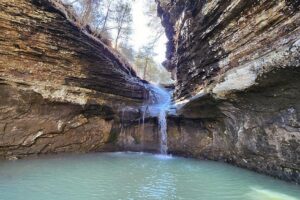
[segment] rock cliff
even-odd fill
[[[158,1],[158,10],[169,39],[167,56],[168,60],[164,63],[166,68],[171,71],[176,80],[175,99],[181,115],[173,127],[169,122],[169,148],[170,152],[191,156],[225,161],[260,172],[300,183],[300,95],[299,91],[300,83],[300,22],[299,1],[285,0],[271,1],[225,0],[227,1],[211,0],[204,1],[200,0],[193,1],[173,0],[171,1]],[[190,122],[185,122],[185,118],[189,118]],[[184,126],[182,124],[191,124]]]
[[[168,116],[168,145],[170,153],[204,159],[220,160],[287,180],[300,183],[300,40],[300,23],[299,0],[258,1],[238,0],[197,0],[193,1],[177,0],[157,0],[159,13],[168,38],[166,68],[173,73],[176,84],[174,99],[178,109],[178,116]],[[74,21],[57,5],[55,0],[1,0],[0,8],[0,157],[12,159],[30,155],[65,152],[105,151],[110,150],[159,151],[159,134],[157,118],[142,118],[142,114],[137,108],[148,95],[148,90],[129,65],[115,52],[85,30],[79,29]]]
[[[119,55],[96,38],[92,37],[84,30],[79,29],[60,8],[55,5],[56,1],[38,0],[1,0],[0,5],[0,136],[0,157],[19,157],[32,154],[64,152],[80,152],[101,150],[109,146],[110,134],[113,124],[118,118],[118,107],[125,105],[139,105],[147,95],[147,91],[143,85],[143,81],[138,78],[130,66]]]

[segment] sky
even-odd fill
[[[130,42],[133,47],[135,51],[137,51],[144,45],[146,45],[151,37],[151,33],[153,33],[153,29],[152,31],[147,25],[149,19],[145,13],[147,4],[146,2],[150,0],[135,0],[137,1],[133,1],[132,9],[133,21],[133,31],[132,38]],[[157,55],[154,58],[155,61],[160,64],[161,63],[165,60],[165,55],[167,38],[164,34],[157,43],[154,50]],[[160,18],[157,17],[157,20],[160,21]]]

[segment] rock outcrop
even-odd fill
[[[157,0],[159,13],[168,38],[166,67],[177,81],[175,89],[175,99],[178,109],[178,116],[168,116],[168,145],[170,153],[204,159],[220,160],[287,180],[300,183],[300,48],[300,22],[299,1],[287,0],[270,1],[226,0],[189,1],[181,0]],[[157,118],[143,118],[138,107],[148,95],[148,90],[129,65],[115,52],[85,30],[81,30],[71,18],[58,7],[55,0],[1,0],[0,8],[0,157],[12,159],[30,155],[65,152],[78,152],[119,150],[148,151],[155,152],[159,150],[159,134]]]
[[[0,5],[0,137],[0,157],[20,157],[32,154],[67,152],[99,151],[110,147],[110,135],[114,122],[118,120],[118,108],[124,105],[140,105],[147,95],[147,90],[143,85],[143,81],[138,78],[130,66],[115,52],[100,41],[74,25],[62,10],[55,6],[55,1],[41,0],[1,0]]]
[[[237,0],[220,1],[216,0],[197,1],[173,0],[171,1],[158,1],[158,10],[169,39],[166,66],[168,70],[173,72],[173,76],[177,80],[175,92],[175,97],[182,122],[190,118],[189,125],[182,127],[181,122],[176,128],[169,122],[169,148],[170,152],[191,156],[216,160],[223,160],[237,165],[284,179],[300,183],[300,91],[300,20],[299,1],[284,0],[272,1],[265,0],[259,1]]]

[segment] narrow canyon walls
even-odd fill
[[[178,109],[177,115],[168,116],[168,148],[170,153],[205,159],[220,160],[287,180],[300,183],[300,59],[300,21],[299,0],[258,1],[238,0],[197,0],[193,1],[177,0],[157,0],[159,13],[169,41],[167,45],[167,60],[163,63],[176,80],[174,100]],[[159,149],[159,136],[156,118],[143,118],[138,108],[148,95],[148,91],[127,62],[113,50],[89,34],[88,30],[78,28],[74,19],[61,9],[55,0],[1,0],[0,8],[0,157],[12,159],[32,155],[65,152],[78,152],[120,150],[148,151],[155,152]]]

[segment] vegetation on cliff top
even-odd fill
[[[68,11],[73,15],[76,20],[76,25],[83,29],[87,30],[90,34],[99,39],[115,51],[121,53],[130,62],[134,69],[140,77],[146,80],[157,83],[171,83],[170,75],[154,57],[157,55],[156,48],[157,45],[165,45],[160,43],[160,38],[165,34],[156,13],[156,5],[154,1],[142,1],[146,8],[142,11],[145,16],[146,20],[145,22],[151,31],[148,40],[144,42],[144,45],[140,46],[138,49],[133,47],[135,43],[139,42],[134,33],[136,28],[143,28],[141,27],[133,27],[134,19],[133,20],[135,10],[133,8],[137,2],[133,0],[103,0],[99,1],[91,0],[60,0]]]

